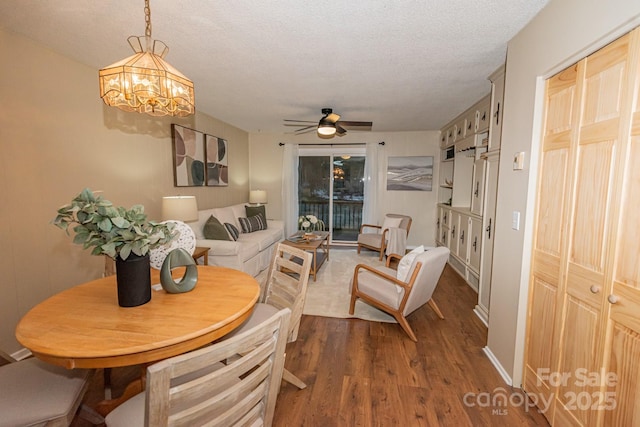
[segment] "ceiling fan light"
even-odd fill
[[[336,133],[336,129],[335,124],[323,118],[324,119],[321,119],[318,125],[318,129],[317,130],[318,134],[325,136],[330,136],[335,134]]]

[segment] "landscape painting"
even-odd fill
[[[403,191],[432,191],[433,166],[434,156],[409,156],[407,157],[388,157],[387,178],[387,190]]]

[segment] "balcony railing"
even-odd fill
[[[334,212],[333,219],[333,240],[349,241],[353,241],[357,240],[357,235],[362,223],[362,215],[363,201],[358,201],[333,200],[333,207]],[[323,221],[329,226],[329,200],[317,200],[315,201],[299,201],[299,215],[313,214]]]

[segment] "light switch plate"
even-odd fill
[[[518,211],[513,211],[512,216],[512,229],[517,230],[519,230],[520,226],[520,212]]]
[[[514,153],[513,164],[513,170],[522,170],[524,165],[524,152],[519,152],[515,154]]]

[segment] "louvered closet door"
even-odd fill
[[[563,300],[562,296],[564,285],[562,281],[561,266],[566,260],[566,237],[568,230],[565,212],[569,209],[570,175],[569,169],[571,140],[575,130],[571,123],[577,122],[577,107],[579,103],[577,91],[577,65],[569,68],[548,80],[546,90],[545,123],[540,161],[538,189],[537,209],[528,313],[525,372],[524,373],[524,389],[529,393],[541,396],[548,400],[555,388],[548,382],[548,373],[557,371],[558,367],[560,335],[562,316],[561,309]],[[551,421],[553,411],[551,407],[544,415]]]
[[[614,216],[613,225],[616,229],[615,261],[613,268],[612,292],[608,296],[605,306],[610,309],[609,324],[610,337],[606,351],[608,362],[608,371],[616,375],[615,384],[608,384],[604,397],[615,400],[615,409],[605,410],[603,426],[640,426],[640,213],[640,105],[640,63],[640,34],[637,30],[632,33],[632,51],[637,53],[635,58],[635,81],[630,82],[635,88],[632,117],[629,142],[621,151],[621,167],[624,171],[622,186],[622,198],[612,200],[614,206],[621,206],[618,214]]]

